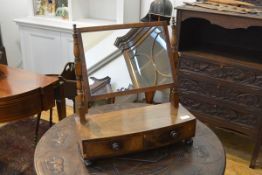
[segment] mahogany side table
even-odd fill
[[[61,92],[59,97],[55,96],[55,91],[62,91],[61,87],[59,87],[59,80],[54,77],[50,77],[42,75],[19,69],[9,67],[5,65],[0,65],[0,123],[5,122],[21,119],[37,114],[40,114],[43,110],[48,110],[54,106],[56,100],[58,105],[59,119],[62,120],[66,115],[65,110],[64,99]]]

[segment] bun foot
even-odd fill
[[[92,165],[92,161],[88,160],[84,160],[84,163],[86,167],[91,166]]]
[[[193,145],[193,139],[191,137],[190,139],[186,139],[185,142],[186,145],[191,146]]]

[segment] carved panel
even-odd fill
[[[213,78],[217,78],[230,81],[236,82],[245,85],[260,87],[261,89],[262,85],[262,72],[257,71],[242,67],[238,67],[229,65],[219,65],[219,63],[210,63],[206,61],[198,60],[187,58],[182,58],[180,59],[179,68],[182,69],[187,70],[199,73]]]
[[[179,87],[179,91],[186,93],[191,93],[198,94],[206,96],[210,98],[215,98],[221,100],[226,101],[237,104],[244,105],[248,107],[253,106],[251,107],[261,108],[262,106],[262,95],[258,95],[251,92],[253,91],[245,91],[241,90],[238,88],[234,88],[227,86],[220,86],[219,84],[215,84],[207,81],[203,81],[193,80],[189,78],[186,78],[181,75],[178,80]]]
[[[256,114],[251,114],[247,112],[245,113],[234,110],[224,106],[221,104],[216,105],[203,102],[200,101],[202,100],[195,100],[191,98],[186,97],[181,94],[180,97],[180,102],[187,107],[190,111],[195,112],[203,113],[220,119],[223,120],[238,124],[245,125],[251,127],[256,127],[256,126],[258,122],[258,116],[254,115]]]

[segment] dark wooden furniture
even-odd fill
[[[38,126],[42,111],[48,110],[54,106],[56,100],[59,116],[59,120],[65,119],[65,110],[64,106],[61,102],[62,96],[58,96],[55,99],[55,90],[60,91],[58,87],[58,79],[53,77],[49,77],[42,75],[37,74],[23,70],[9,67],[4,65],[0,65],[0,123],[5,122],[21,119],[32,116],[33,115],[38,114],[38,117],[36,131],[36,135],[38,132]]]
[[[177,142],[183,142],[187,144],[192,144],[192,136],[194,138],[196,121],[194,116],[188,114],[186,115],[179,113],[180,108],[176,100],[172,99],[171,103],[161,104],[148,107],[143,107],[130,110],[122,110],[95,115],[88,114],[88,102],[99,99],[103,99],[143,92],[150,93],[154,91],[169,88],[175,90],[175,63],[172,56],[167,26],[167,22],[151,22],[149,23],[139,23],[92,27],[77,28],[74,24],[74,47],[77,87],[76,107],[78,119],[76,120],[81,152],[84,160],[94,160],[102,158],[122,155],[156,148],[176,143]],[[117,49],[124,50],[123,57],[117,57],[125,60],[127,68],[134,76],[127,77],[132,79],[132,89],[127,89],[123,91],[114,91],[110,93],[105,93],[93,94],[89,79],[87,67],[88,62],[85,57],[88,53],[84,47],[91,43],[86,43],[82,36],[94,34],[101,32],[113,33],[117,36],[111,40]],[[144,78],[149,81],[138,81]],[[172,92],[171,96],[175,95]],[[153,74],[155,78],[152,78]]]
[[[0,44],[0,64],[2,64],[7,65],[7,61],[6,54],[4,46],[1,46]]]
[[[262,109],[262,49],[261,45],[262,37],[262,14],[238,14],[221,12],[197,7],[184,6],[178,8],[177,17],[177,28],[178,50],[180,52],[178,72],[178,89],[181,103],[185,105],[197,118],[212,125],[229,129],[242,133],[254,140],[255,145],[251,160],[250,167],[254,167],[255,165],[262,139],[261,131]]]
[[[105,159],[96,161],[93,165],[86,167],[85,162],[82,160],[77,142],[77,136],[75,120],[78,118],[77,114],[64,119],[45,133],[37,145],[34,158],[34,164],[37,175],[67,174],[88,175],[94,174],[99,175],[114,175],[118,174],[125,175],[133,174],[162,175],[187,175],[192,174],[211,175],[223,175],[225,168],[225,153],[222,144],[214,133],[202,123],[198,121],[196,127],[196,136],[193,138],[194,142],[193,146],[185,146],[184,144],[178,143],[174,145],[153,150],[147,152],[132,154],[120,157]],[[89,109],[89,114],[99,114],[125,108],[134,108],[144,106],[146,104],[132,103],[127,104],[112,104]]]
[[[59,97],[56,98],[59,98],[60,95],[61,97],[60,93],[63,93],[63,97],[73,101],[73,108],[75,113],[75,98],[77,94],[76,83],[75,67],[75,63],[73,62],[67,62],[61,74],[47,74],[47,76],[57,77],[59,80],[59,86],[62,86],[63,92],[61,92],[58,90],[62,89],[58,87],[56,93],[54,94]],[[91,93],[94,94],[98,94],[108,92],[108,93],[111,92],[110,77],[106,77],[102,79],[97,79],[93,77],[90,77],[95,80],[94,81],[95,83],[90,87],[91,89]],[[110,98],[106,101],[108,105],[109,104],[114,103],[114,98]],[[90,101],[88,106],[90,107],[95,102]],[[50,111],[50,120],[52,117],[52,108]]]
[[[5,49],[3,44],[2,40],[1,27],[0,30],[0,64],[4,64],[7,65],[7,61]]]
[[[73,101],[73,108],[75,113],[75,105],[76,87],[76,80],[75,71],[75,67],[73,62],[68,62],[65,66],[61,74],[46,74],[46,76],[53,77],[59,79],[59,82],[55,89],[55,96],[58,100],[62,95],[63,99],[60,99],[60,103],[64,105],[63,106],[62,108],[66,108],[66,104],[65,100],[66,98]],[[52,121],[53,111],[52,107],[50,110],[50,121]]]
[[[0,79],[0,96],[1,104],[0,117],[0,121],[3,122],[10,121],[32,116],[34,114],[38,114],[43,110],[47,110],[54,106],[55,102],[54,97],[54,85],[58,82],[56,78],[47,77],[18,69],[9,67],[4,65],[0,65],[1,78]]]
[[[87,115],[86,118],[89,122],[89,127],[78,125],[77,129],[81,138],[85,138],[85,140],[80,141],[80,148],[82,148],[83,156],[86,160],[94,160],[102,158],[122,155],[134,152],[137,152],[161,147],[179,142],[183,142],[191,144],[191,138],[194,137],[195,129],[195,118],[181,106],[175,108],[169,103],[165,103],[163,104],[155,105],[144,107],[139,107],[132,109],[128,109],[93,115]]]

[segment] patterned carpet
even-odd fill
[[[0,175],[34,175],[33,158],[34,150],[33,143],[35,123],[35,119],[28,119],[11,123],[0,127]],[[262,150],[259,157],[258,165],[256,169],[251,169],[248,167],[253,146],[253,143],[245,137],[237,134],[219,129],[211,128],[218,136],[221,140],[225,148],[227,155],[227,163],[225,175],[262,175]],[[41,125],[40,129],[41,135],[48,129],[48,122],[41,121]],[[46,112],[42,115],[45,120],[49,119],[49,114],[50,113]],[[67,108],[67,114],[72,114],[72,108]],[[54,121],[57,121],[57,115],[54,111]]]
[[[0,175],[35,175],[33,164],[34,150],[34,135],[36,120],[35,118],[28,118],[30,119],[21,120],[16,122],[12,122],[0,127]],[[39,136],[43,135],[45,131],[49,128],[49,123],[45,121],[41,121],[40,124]]]

